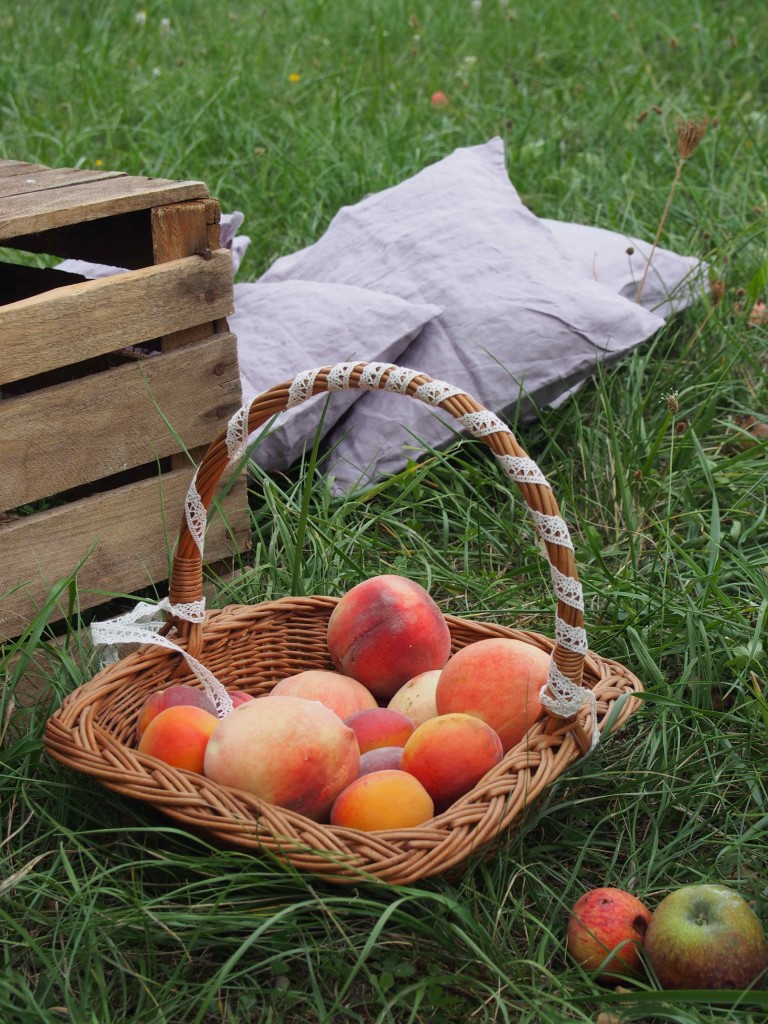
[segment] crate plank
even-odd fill
[[[88,169],[46,169],[9,175],[0,178],[0,197],[8,197],[16,195],[27,195],[49,189],[65,187],[86,182],[91,183],[109,178],[126,177],[122,172],[110,171],[100,171]]]
[[[208,197],[208,190],[202,182],[169,180],[120,175],[99,181],[71,185],[66,187],[10,197],[3,202],[0,214],[0,240],[11,240],[17,236],[52,230],[59,227],[180,201]]]
[[[207,444],[240,405],[240,387],[235,336],[221,333],[189,348],[161,354],[0,402],[0,449],[3,454],[3,472],[0,481],[0,510],[8,510],[179,452],[183,444],[190,448]],[[187,456],[180,455],[180,466]]]
[[[56,581],[69,577],[82,561],[78,576],[79,606],[83,610],[103,603],[115,594],[130,593],[168,578],[169,549],[175,542],[184,500],[191,477],[189,467],[164,474],[161,484],[156,477],[92,496],[70,504],[0,524],[0,639],[18,636],[43,605]],[[225,500],[226,520],[213,516],[206,540],[206,559],[210,564],[248,547],[249,522],[245,484],[241,478]],[[54,618],[67,614],[64,607]]]
[[[0,178],[11,175],[19,174],[23,173],[30,174],[40,170],[44,170],[49,169],[44,165],[15,160],[0,160]]]
[[[67,286],[0,308],[0,384],[7,383],[139,343],[228,315],[233,309],[231,254],[226,248],[212,254],[209,260],[194,256],[130,273]]]

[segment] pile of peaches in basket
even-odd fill
[[[221,719],[203,689],[175,684],[150,695],[137,720],[138,750],[179,768],[201,773],[215,782],[244,790],[271,804],[298,812],[314,820],[367,831],[416,827],[445,809],[471,789],[523,737],[542,712],[539,693],[547,679],[550,655],[532,644],[517,639],[491,638],[470,643],[451,657],[451,637],[442,611],[422,586],[399,575],[379,575],[356,585],[340,599],[329,618],[327,638],[329,657],[337,671],[307,670],[278,681],[260,698],[240,691],[229,692],[235,708]]]

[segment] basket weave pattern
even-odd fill
[[[148,694],[171,683],[195,682],[182,658],[149,643],[107,668],[68,696],[46,725],[46,750],[65,765],[95,777],[107,788],[130,798],[146,801],[188,828],[229,846],[258,853],[267,851],[298,868],[340,883],[352,883],[366,877],[400,885],[447,872],[492,847],[506,831],[520,824],[525,810],[567,767],[590,750],[594,726],[600,731],[622,697],[611,728],[619,727],[639,705],[640,681],[624,666],[590,652],[579,652],[537,633],[447,616],[454,651],[489,636],[518,638],[551,653],[559,672],[576,686],[586,686],[596,697],[596,724],[588,706],[566,719],[548,712],[476,787],[441,814],[420,827],[371,833],[313,822],[301,815],[263,802],[244,791],[218,785],[201,776],[173,768],[135,750],[135,721]],[[312,595],[208,611],[200,623],[169,616],[169,635],[179,647],[200,659],[225,687],[263,696],[281,678],[311,668],[333,669],[327,649],[327,622],[338,598]],[[313,395],[347,386],[387,389],[388,381],[405,379],[399,393],[419,398],[427,385],[429,401],[466,423],[467,414],[481,414],[479,435],[496,456],[528,457],[509,430],[467,395],[421,374],[393,366],[345,363],[340,384],[338,366],[310,372],[307,390]],[[171,607],[202,600],[203,556],[184,515],[174,558],[170,590]],[[210,445],[193,482],[205,509],[209,509],[220,480],[233,460],[225,430]],[[297,378],[271,389],[252,401],[244,421],[250,434],[294,402]],[[558,505],[548,484],[516,481],[528,508],[547,517],[559,517]],[[547,556],[557,574],[578,581],[572,549],[565,543],[544,539]],[[556,616],[567,632],[584,626],[581,609],[558,596]]]

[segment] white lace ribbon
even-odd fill
[[[589,705],[592,718],[592,728],[591,749],[595,748],[601,739],[597,721],[597,701],[594,693],[590,688],[578,686],[560,671],[552,658],[550,662],[547,684],[540,691],[541,703],[549,712],[559,717],[566,718],[574,716],[585,704]]]
[[[169,610],[174,614],[189,621],[199,621],[188,616],[197,615],[203,602],[196,602],[192,604],[171,606],[167,598],[155,605],[141,601],[126,614],[109,620],[91,623],[91,634],[94,644],[114,650],[116,645],[126,643],[153,644],[182,655],[192,672],[203,685],[207,694],[214,704],[218,717],[223,718],[233,710],[233,703],[226,689],[205,666],[175,643],[158,632],[164,625],[164,621],[156,616],[158,611]]]

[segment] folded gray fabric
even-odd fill
[[[608,276],[612,286],[597,281],[585,253],[592,244],[605,251],[605,238],[580,236],[573,255],[556,233],[523,205],[506,172],[502,140],[496,138],[483,145],[461,149],[403,182],[339,211],[322,237],[311,246],[277,260],[261,279],[262,283],[310,281],[342,283],[396,295],[413,303],[437,303],[444,311],[429,321],[404,352],[399,362],[463,388],[498,414],[521,401],[524,415],[565,397],[602,362],[609,364],[651,336],[664,324],[662,317],[617,293],[617,275]],[[337,494],[398,471],[423,447],[444,445],[456,432],[450,419],[421,404],[376,392],[362,395],[328,436],[328,445],[336,448],[329,467]],[[692,262],[687,260],[661,275],[673,289],[692,272]],[[609,232],[614,266],[616,245],[622,245],[621,262],[627,263],[627,240]],[[346,354],[338,349],[319,363],[342,361]],[[693,290],[677,301],[691,302]],[[362,349],[360,359],[377,358]]]

